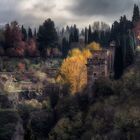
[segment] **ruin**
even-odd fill
[[[108,77],[113,73],[114,59],[114,45],[116,44],[110,44],[110,45],[109,49],[105,49],[96,51],[92,51],[91,49],[91,51],[93,55],[91,59],[90,57],[87,61],[87,83],[88,85],[92,85],[95,81],[96,80],[101,77]]]

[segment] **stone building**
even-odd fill
[[[91,85],[94,81],[100,77],[106,77],[108,76],[108,72],[107,57],[107,51],[105,50],[103,51],[94,51],[93,55],[94,53],[93,57],[88,59],[87,62],[87,77],[88,85]]]
[[[92,52],[93,56],[87,60],[87,83],[88,85],[92,85],[95,81],[96,80],[101,77],[111,77],[109,76],[113,73],[114,57],[114,51],[113,46],[108,49],[101,50],[95,51]]]

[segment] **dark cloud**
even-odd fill
[[[74,4],[70,7],[67,8],[73,13],[79,16],[83,15],[86,16],[91,16],[96,15],[96,16],[100,15],[105,16],[115,16],[121,14],[128,13],[128,11],[131,11],[132,13],[132,8],[134,4],[134,0],[76,0]]]
[[[60,6],[58,1],[56,0],[0,0],[0,7],[1,5],[0,12],[0,24],[6,23],[11,21],[16,20],[20,23],[29,26],[37,26],[43,22],[46,18],[52,18],[55,22],[57,26],[64,26],[67,24],[74,24],[74,23],[80,26],[84,26],[95,21],[101,20],[107,22],[107,23],[111,23],[115,20],[119,19],[121,15],[126,14],[128,18],[131,18],[134,3],[138,1],[134,0],[69,0],[60,0]],[[64,4],[65,6],[60,7],[62,2],[64,2],[62,5]]]
[[[48,4],[42,3],[37,3],[35,4],[34,4],[32,9],[34,10],[38,10],[42,12],[49,12],[57,6],[54,4],[49,3],[51,4],[46,3]]]

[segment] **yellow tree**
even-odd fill
[[[97,51],[98,50],[102,50],[102,49],[99,43],[93,42],[89,44],[89,46],[88,44],[86,48],[90,50]]]
[[[79,49],[75,49],[71,51],[70,50],[69,54],[68,58],[67,58],[64,60],[62,65],[60,69],[60,74],[61,78],[60,79],[64,81],[64,83],[68,84],[70,87],[71,93],[73,94],[77,92],[79,92],[83,89],[87,82],[87,76],[86,72],[87,74],[86,64],[85,66],[87,58],[91,56],[91,52],[90,54],[89,50],[80,51]]]
[[[91,43],[91,44],[86,47],[86,48],[82,50],[78,49],[74,49],[70,51],[68,57],[64,60],[60,69],[60,76],[59,74],[58,78],[61,83],[68,84],[70,86],[70,90],[72,94],[74,94],[81,91],[85,86],[87,83],[87,69],[86,65],[87,61],[88,58],[92,57],[90,50],[101,50],[101,48],[99,44],[95,43]]]

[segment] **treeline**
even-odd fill
[[[33,57],[41,56],[46,57],[56,57],[61,56],[61,52],[60,47],[58,43],[58,37],[54,22],[50,19],[48,19],[39,27],[38,32],[35,28],[34,32],[29,26],[28,31],[24,26],[20,27],[19,25],[16,21],[12,22],[11,23],[6,25],[4,29],[1,29],[0,34],[0,45],[1,43],[0,52],[1,57],[3,55],[14,57],[24,57],[28,56]]]
[[[34,32],[30,27],[26,30],[24,26],[20,27],[17,22],[12,22],[11,24],[7,24],[4,29],[0,29],[0,54],[1,56],[5,55],[13,57],[35,57],[39,56],[46,57],[61,57],[66,58],[68,53],[71,49],[72,42],[79,43],[82,36],[83,43],[85,47],[89,43],[94,42],[100,43],[102,47],[106,48],[109,46],[110,42],[114,41],[116,45],[115,50],[115,57],[114,66],[115,78],[117,79],[121,77],[125,68],[132,64],[134,60],[134,52],[136,45],[135,35],[133,31],[140,18],[139,7],[136,5],[134,5],[133,15],[132,20],[128,20],[125,15],[120,18],[120,21],[115,21],[111,27],[107,24],[103,22],[95,22],[84,29],[80,30],[76,25],[72,26],[68,26],[59,31],[56,29],[55,24],[51,19],[47,19],[42,25],[40,25],[38,30],[35,29]],[[136,27],[135,32],[138,30]]]
[[[27,29],[23,26],[20,27],[18,23],[16,21],[12,22],[11,23],[6,25],[5,28],[0,30],[0,46],[1,44],[0,51],[0,56],[5,55],[13,57],[24,57],[29,56],[34,57],[38,56],[47,57],[58,57],[62,56],[63,58],[67,57],[68,52],[71,48],[71,45],[74,41],[74,43],[78,43],[80,40],[80,36],[81,36],[85,45],[89,44],[94,41],[99,43],[103,46],[108,46],[109,42],[110,32],[110,26],[103,22],[96,22],[92,25],[92,29],[90,24],[89,29],[87,28],[81,30],[75,25],[71,26],[67,26],[66,28],[59,31],[56,29],[55,24],[51,19],[47,19],[42,25],[40,25],[38,30],[36,29],[32,30],[30,27]]]
[[[68,53],[71,48],[71,44],[73,43],[77,43],[81,41],[82,39],[82,41],[85,46],[93,42],[95,42],[100,43],[102,47],[107,47],[109,46],[111,30],[109,25],[104,22],[102,22],[96,21],[98,22],[94,22],[94,23],[89,25],[89,27],[86,27],[80,30],[81,29],[78,29],[76,25],[72,26],[67,26],[67,27],[62,29],[62,31],[60,31],[60,35],[62,38],[62,55],[63,53],[65,58],[66,57]],[[80,45],[79,43],[79,47],[80,49]]]
[[[135,33],[138,32],[139,29],[138,29],[137,25],[140,19],[139,7],[136,5],[134,5],[133,14],[132,20],[128,20],[126,16],[125,15],[121,17],[119,21],[116,21],[113,23],[111,29],[109,25],[103,22],[95,22],[84,29],[80,32],[79,31],[79,36],[84,36],[85,46],[87,45],[85,44],[90,44],[91,42],[95,42],[100,43],[103,48],[107,48],[109,47],[111,42],[114,42],[115,47],[114,70],[114,78],[117,79],[121,78],[122,74],[123,76],[123,71],[134,62],[134,55],[136,46],[138,43],[137,36],[139,35]],[[68,43],[68,39],[64,38],[63,41],[64,46],[68,46],[66,45],[70,43],[74,40],[69,39],[69,41]],[[68,30],[69,28],[67,27],[65,32],[66,32],[70,31]],[[68,52],[69,47],[64,51]]]
[[[109,46],[110,36],[110,32],[111,34],[110,30],[110,26],[107,24],[103,22],[94,22],[93,25],[89,25],[88,29],[86,26],[85,31],[85,44],[88,44],[92,42],[97,42],[101,44],[103,48],[104,47],[108,47]]]
[[[68,52],[69,52],[71,48],[71,44],[74,42],[78,42],[77,43],[79,42],[79,38],[80,32],[76,25],[72,26],[69,27],[68,25],[66,28],[62,28],[62,29],[59,33],[60,38],[62,38],[62,52],[63,58],[66,58],[68,54]]]
[[[135,50],[137,43],[137,36],[135,36],[135,34],[133,30],[135,28],[136,24],[140,19],[139,7],[136,5],[134,5],[133,16],[131,21],[127,19],[127,17],[125,15],[121,17],[119,22],[115,21],[112,26],[111,32],[110,41],[115,41],[116,43],[115,54],[114,67],[115,79],[119,79],[122,75],[125,68],[126,68],[134,62],[134,56]]]

